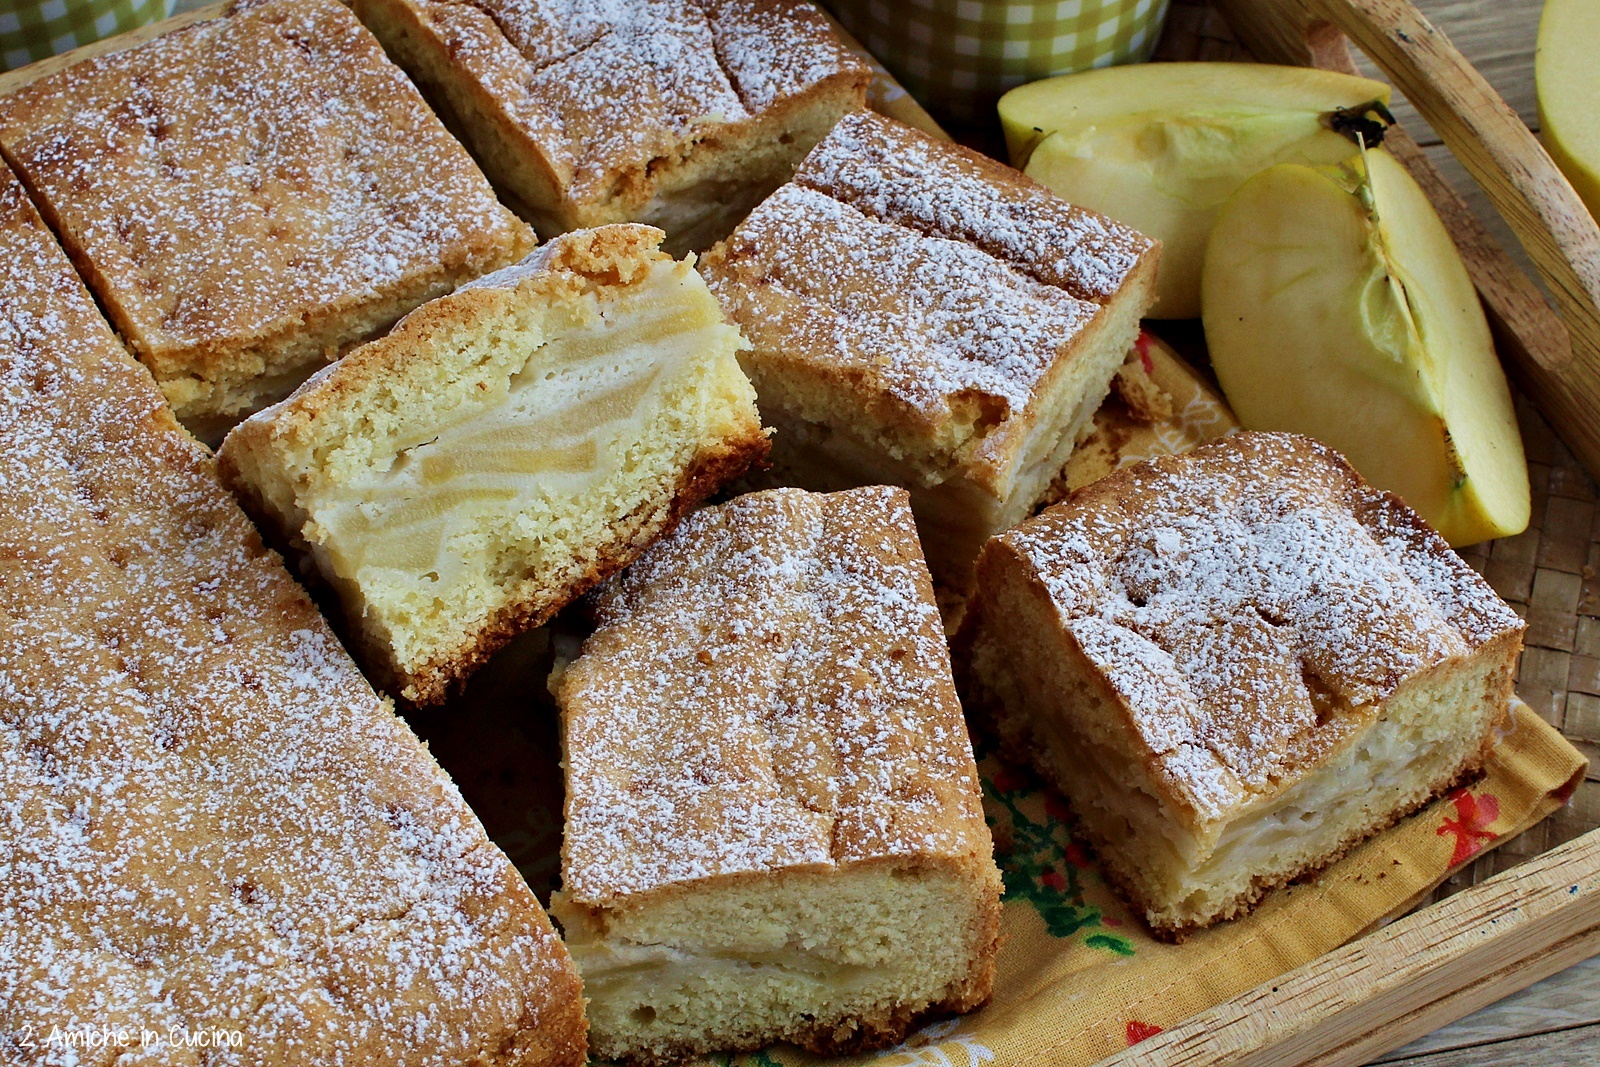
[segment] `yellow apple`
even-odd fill
[[[1375,149],[1336,167],[1274,166],[1249,180],[1223,205],[1209,241],[1203,269],[1203,323],[1216,374],[1240,422],[1249,429],[1294,431],[1314,437],[1342,452],[1367,480],[1402,497],[1455,546],[1520,532],[1530,520],[1528,470],[1509,392],[1478,298],[1459,255],[1428,199],[1402,165],[1386,152]]]
[[[1346,159],[1359,149],[1353,139],[1330,128],[1332,117],[1346,111],[1352,120],[1389,101],[1389,87],[1376,81],[1308,68],[1244,63],[1143,63],[1066,75],[1020,86],[1003,96],[998,107],[1013,163],[1071,203],[1104,213],[1164,243],[1153,318],[1192,318],[1199,314],[1200,271],[1207,237],[1219,206],[1247,178],[1276,163],[1332,164]],[[1365,128],[1370,139],[1382,126],[1369,121]]]
[[[1595,53],[1600,46],[1600,4],[1592,0],[1547,0],[1540,22],[1535,63],[1536,88],[1542,140],[1553,159],[1595,216],[1600,218],[1600,113],[1595,108],[1600,99],[1600,64]]]

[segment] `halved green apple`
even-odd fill
[[[1600,219],[1600,113],[1595,106],[1600,99],[1600,68],[1593,51],[1600,38],[1600,5],[1593,0],[1546,0],[1539,27],[1535,64],[1536,92],[1543,144],[1593,214]]]
[[[1355,141],[1331,128],[1341,113],[1357,123],[1370,104],[1387,105],[1390,88],[1373,80],[1307,68],[1258,64],[1205,62],[1127,65],[1056,77],[1015,88],[1000,99],[999,110],[1013,163],[1071,203],[1103,213],[1163,242],[1157,301],[1150,315],[1161,319],[1198,316],[1201,260],[1217,208],[1247,178],[1276,163],[1333,164],[1357,152]]]
[[[1336,167],[1274,166],[1244,183],[1222,208],[1209,241],[1203,272],[1203,321],[1213,366],[1238,419],[1246,428],[1291,431],[1313,436],[1341,452],[1368,481],[1401,497],[1456,546],[1520,532],[1530,520],[1528,472],[1510,395],[1478,298],[1456,248],[1425,195],[1400,162],[1376,149]]]

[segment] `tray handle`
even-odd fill
[[[1489,197],[1518,238],[1545,281],[1570,332],[1571,347],[1538,342],[1507,346],[1518,379],[1591,474],[1600,479],[1600,227],[1530,130],[1441,32],[1406,0],[1216,0],[1237,36],[1258,59],[1317,66],[1317,43],[1330,25],[1361,48],[1422,114]]]

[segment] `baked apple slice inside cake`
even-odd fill
[[[381,683],[412,704],[431,704],[513,634],[539,624],[590,586],[626,564],[698,502],[767,453],[753,392],[735,357],[744,343],[694,270],[692,260],[675,261],[659,250],[660,230],[624,224],[564,235],[522,262],[423,306],[386,335],[318,375],[286,401],[251,418],[229,435],[220,453],[224,474],[244,501],[313,563],[340,598],[354,639]]]

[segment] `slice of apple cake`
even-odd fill
[[[871,71],[837,36],[824,13],[808,0],[352,0],[353,9],[425,91],[480,162],[503,196],[547,238],[571,229],[631,221],[659,226],[668,233],[666,248],[677,252],[702,250],[727,233],[765,195],[788,178],[801,158],[845,113],[864,107]]]
[[[962,593],[984,540],[1028,517],[1092,422],[1137,334],[1140,316],[1152,301],[1159,245],[1115,221],[1072,206],[1012,169],[872,113],[846,116],[808,156],[791,182],[779,189],[706,256],[704,269],[712,289],[753,345],[742,358],[766,417],[775,428],[772,481],[822,491],[889,482],[908,488],[930,567],[943,592]]]
[[[539,624],[590,586],[626,564],[698,502],[763,457],[767,447],[752,391],[735,358],[743,343],[687,260],[676,262],[659,250],[661,231],[635,224],[565,234],[524,261],[423,306],[389,333],[315,376],[289,399],[252,417],[229,434],[219,454],[224,475],[248,506],[309,557],[342,600],[351,634],[380,681],[412,704],[430,704],[515,633]]]
[[[1106,868],[1158,933],[1173,936],[1246,912],[1269,889],[1316,870],[1481,768],[1507,712],[1524,623],[1489,586],[1398,498],[1368,486],[1335,452],[1305,437],[1235,434],[1186,453],[1128,467],[1086,487],[986,546],[978,565],[978,587],[959,637],[968,707],[993,715],[1007,749],[1028,759],[1068,797]]]
[[[925,1015],[973,1010],[990,997],[998,935],[1000,881],[981,807],[977,770],[950,672],[948,651],[903,489],[871,487],[826,496],[788,488],[750,494],[695,514],[595,596],[598,628],[552,684],[562,709],[568,787],[562,889],[551,902],[586,986],[595,1055],[646,1064],[786,1040],[827,1055],[892,1045]]]
[[[242,417],[282,398],[328,361],[386,331],[399,317],[468,280],[515,262],[533,248],[533,233],[499,202],[484,175],[347,7],[334,0],[261,0],[208,7],[211,16],[170,30],[154,39],[73,62],[0,95],[0,146],[126,344],[151,371],[184,424],[213,444]]]

